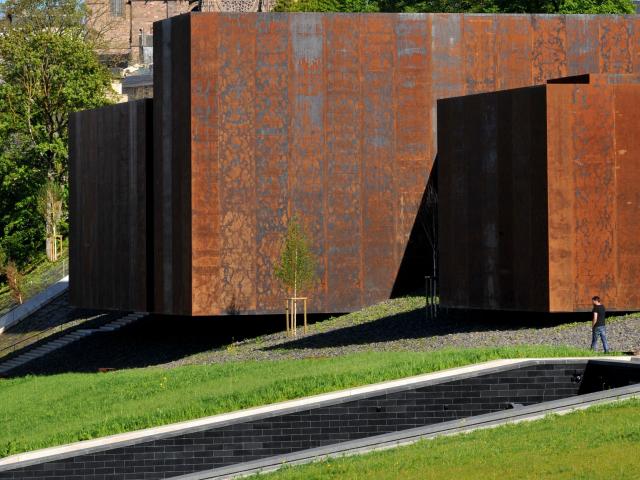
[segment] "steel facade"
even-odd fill
[[[640,298],[637,287],[640,283],[640,210],[638,182],[640,175],[639,113],[640,87],[637,76],[611,76],[587,75],[582,78],[559,80],[546,85],[439,101],[439,165],[441,248],[441,300],[447,307],[562,312],[590,310],[592,295],[600,295],[608,308],[622,311],[640,309]]]
[[[540,84],[551,78],[594,72],[640,72],[640,19],[635,17],[429,14],[236,14],[195,13],[168,19],[154,25],[154,61],[153,258],[153,310],[170,314],[213,315],[229,313],[278,313],[284,308],[284,293],[272,274],[288,219],[297,214],[304,224],[318,259],[318,282],[309,294],[311,312],[347,312],[389,298],[408,264],[415,279],[430,271],[430,257],[409,249],[419,207],[438,153],[436,107],[437,99]],[[489,201],[496,205],[505,200],[493,192]],[[525,271],[528,259],[518,258],[519,268]],[[489,184],[469,186],[490,192]],[[459,280],[474,283],[473,274]],[[520,256],[514,249],[507,255]]]

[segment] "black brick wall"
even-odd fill
[[[588,362],[585,370],[584,377],[581,383],[579,391],[580,395],[612,389],[640,383],[640,365],[631,363],[627,364],[613,364],[595,360]]]
[[[572,364],[542,364],[381,395],[344,402],[303,411],[243,422],[133,445],[17,469],[0,473],[0,479],[160,479],[340,442],[502,410],[511,402],[527,405],[577,395],[580,384],[575,382],[575,376],[584,374],[585,362]]]

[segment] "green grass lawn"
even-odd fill
[[[368,352],[338,357],[264,362],[230,362],[222,364],[185,366],[171,369],[155,368],[125,370],[107,373],[68,374],[0,380],[0,456],[51,446],[190,419],[361,385],[501,358],[576,356],[592,355],[590,351],[566,347],[524,346],[520,347],[447,350],[425,352]]]
[[[286,467],[276,473],[251,477],[262,480],[325,479],[355,480],[359,479],[378,480],[479,479],[519,480],[523,479],[586,480],[637,480],[640,476],[640,400],[635,399],[619,403],[593,407],[561,416],[550,416],[538,421],[515,424],[453,436],[421,441],[412,445],[364,455],[329,460],[298,467]]]

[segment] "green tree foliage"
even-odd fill
[[[2,234],[2,244],[10,257],[20,264],[26,263],[42,247],[45,234],[45,223],[38,213],[38,193],[47,180],[54,181],[63,187],[63,196],[66,207],[68,172],[68,119],[71,112],[107,104],[110,81],[109,73],[99,62],[94,49],[97,38],[86,25],[86,9],[79,0],[10,0],[0,6],[0,10],[7,19],[0,28],[0,230]]]
[[[316,275],[316,261],[310,249],[308,240],[297,218],[293,217],[289,222],[286,235],[282,249],[280,261],[275,270],[275,275],[290,292],[294,297],[298,295],[300,291],[310,286],[315,279]]]
[[[376,0],[280,0],[276,6],[275,11],[284,12],[376,12],[380,10]]]
[[[592,14],[635,13],[635,8],[631,0],[373,0],[369,1],[353,0],[281,0],[276,7],[278,11],[329,12],[434,12],[457,13],[461,12],[474,13],[551,13],[571,14],[588,13]]]

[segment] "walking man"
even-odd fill
[[[599,296],[594,296],[592,299],[593,306],[592,331],[592,340],[591,349],[596,351],[598,336],[602,341],[605,354],[609,352],[606,336],[606,332],[605,319],[606,313],[604,305],[601,302]]]

